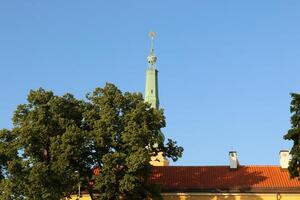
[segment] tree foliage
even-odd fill
[[[292,93],[291,95],[292,99],[290,109],[291,114],[292,112],[291,121],[291,127],[288,131],[286,135],[285,134],[284,139],[293,141],[293,146],[290,152],[291,156],[291,159],[289,163],[289,167],[288,168],[292,178],[297,177],[300,179],[300,128],[300,94]]]
[[[135,93],[122,93],[114,84],[106,84],[105,88],[96,88],[93,93],[87,95],[86,100],[77,100],[71,93],[60,96],[54,95],[53,92],[42,89],[29,92],[27,104],[19,105],[13,116],[13,130],[0,130],[0,189],[0,197],[5,200],[12,199],[57,200],[74,193],[79,183],[83,189],[89,192],[92,199],[133,199],[160,198],[158,187],[149,182],[152,167],[149,163],[151,156],[155,156],[160,152],[175,161],[182,155],[183,148],[176,145],[170,138],[165,145],[161,130],[165,125],[165,118],[162,110],[152,109],[150,105],[144,102],[141,94]],[[92,169],[96,169],[100,172],[96,177]]]

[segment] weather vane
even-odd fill
[[[150,33],[149,31],[149,36],[151,39],[151,51],[153,51],[153,41],[156,34],[156,33],[151,31]]]
[[[149,36],[152,40],[155,36],[157,34],[154,32],[149,32]]]
[[[156,35],[155,32],[149,32],[149,36],[151,39],[151,46],[150,55],[147,57],[148,61],[148,62],[150,65],[151,66],[155,68],[156,67],[155,65],[157,58],[154,53],[153,42],[155,35]]]

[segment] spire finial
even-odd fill
[[[149,36],[151,39],[151,51],[153,51],[154,50],[153,45],[154,38],[155,36],[155,32],[149,32]]]
[[[156,33],[151,31],[150,33],[149,31],[149,36],[151,39],[151,44],[150,55],[146,58],[148,59],[149,67],[157,68],[156,67],[155,65],[157,58],[154,53],[154,38],[156,34]]]

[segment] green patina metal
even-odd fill
[[[151,108],[152,107],[156,109],[159,109],[159,104],[158,85],[158,71],[156,68],[156,64],[157,58],[154,53],[153,41],[154,39],[155,34],[154,32],[150,32],[149,35],[151,39],[151,47],[149,56],[147,58],[148,62],[148,66],[146,72],[146,78],[145,95],[145,99],[144,97],[145,102],[147,102],[151,104]],[[165,139],[164,135],[161,131],[161,138],[163,142]],[[153,145],[156,146],[157,146],[157,144]]]
[[[150,32],[149,35],[151,39],[151,47],[149,56],[147,58],[148,62],[148,66],[146,72],[146,77],[145,96],[145,102],[146,102],[150,103],[152,107],[158,109],[159,107],[158,87],[158,72],[156,68],[156,62],[157,58],[154,53],[153,42],[155,34],[154,32]]]

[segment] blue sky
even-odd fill
[[[272,0],[268,1],[215,1],[211,0],[177,1],[173,0],[131,1],[91,1],[68,0],[36,1],[31,0],[23,1],[10,0],[0,2],[0,67],[1,71],[0,88],[0,128],[10,128],[12,115],[18,104],[25,103],[29,90],[41,87],[52,90],[59,95],[69,92],[80,98],[98,86],[102,86],[107,82],[115,83],[122,91],[143,92],[145,83],[146,58],[150,47],[148,32],[154,30],[157,34],[155,41],[155,51],[158,57],[160,103],[165,110],[168,125],[163,131],[167,138],[175,138],[185,149],[184,156],[174,165],[228,165],[228,151],[236,149],[241,164],[275,165],[279,163],[278,150],[291,148],[291,143],[282,139],[290,124],[289,118],[290,92],[300,92],[300,1],[295,0],[281,1]]]

